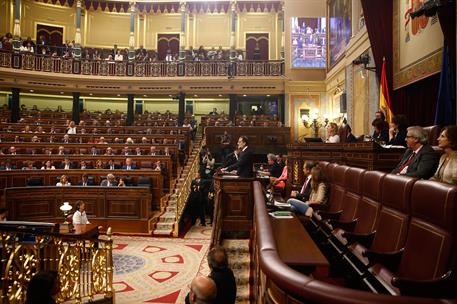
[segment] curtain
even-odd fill
[[[456,63],[456,27],[455,29],[456,21],[456,5],[455,1],[447,0],[443,0],[443,3],[446,5],[444,9],[440,9],[438,14],[441,27],[442,31],[443,31],[444,37],[447,42],[449,53],[449,58],[452,70],[455,71]]]
[[[393,0],[378,1],[366,0],[361,0],[367,30],[370,41],[378,77],[380,77],[383,57],[387,59],[386,71],[391,97],[391,103],[394,114],[404,114],[408,119],[410,125],[419,125],[424,126],[433,125],[434,121],[440,74],[436,74],[396,90],[392,89],[393,76],[392,72],[393,60],[392,42],[393,36]]]

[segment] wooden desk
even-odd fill
[[[73,236],[85,239],[91,238],[98,237],[99,231],[98,226],[99,228],[99,225],[93,224],[75,224],[72,231],[68,232],[60,233],[63,235]]]
[[[98,225],[105,227],[112,227],[113,232],[135,233],[146,234],[150,233],[149,219],[151,218],[151,193],[149,188],[145,187],[37,187],[9,188],[5,189],[5,198],[10,220],[21,221],[52,222],[60,223],[63,219],[62,211],[59,208],[65,200],[74,206],[76,200],[83,200],[86,204],[86,213],[91,224]]]
[[[305,160],[335,162],[335,163],[358,167],[369,170],[377,170],[389,172],[397,165],[405,151],[405,148],[384,148],[375,142],[363,142],[359,143],[338,143],[334,144],[316,143],[293,144],[287,145],[288,155],[288,176],[291,184],[298,187],[303,184],[303,164]]]
[[[282,261],[289,266],[303,270],[307,273],[313,272],[316,267],[324,269],[328,269],[329,263],[296,216],[294,215],[292,219],[278,219],[270,216],[273,234],[279,255]]]

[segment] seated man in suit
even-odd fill
[[[107,173],[107,178],[103,180],[102,181],[100,185],[100,186],[109,187],[117,186],[117,182],[114,175],[110,173],[108,175]]]
[[[269,167],[268,171],[262,173],[271,177],[273,177],[277,178],[281,176],[283,168],[281,166],[277,161],[276,155],[271,153],[270,153],[268,154],[267,155],[267,160]]]
[[[67,158],[66,157],[62,163],[61,162],[60,169],[62,169],[67,170],[72,169],[72,165],[70,160]]]
[[[292,200],[298,200],[304,202],[308,201],[311,191],[311,171],[316,165],[316,163],[311,161],[305,161],[304,165],[303,166],[304,179],[304,183],[300,191],[293,191],[291,192],[289,200],[287,202],[290,204]]]
[[[240,154],[238,159],[236,163],[227,167],[222,169],[222,172],[226,172],[231,171],[236,169],[236,174],[241,177],[249,178],[254,176],[253,169],[253,155],[252,151],[248,148],[248,140],[246,136],[240,136],[238,140],[238,149],[240,150]]]
[[[106,164],[105,169],[113,170],[118,169],[119,169],[119,166],[115,164],[114,160],[113,159],[109,159],[108,163]]]
[[[159,155],[158,151],[156,151],[156,147],[155,146],[151,146],[150,149],[149,155],[153,156],[158,155]]]
[[[94,184],[93,179],[89,179],[87,174],[83,174],[81,178],[81,180],[78,185],[81,186],[94,186]]]
[[[121,168],[124,170],[135,170],[136,168],[136,167],[133,163],[131,158],[126,158],[125,163],[125,165]]]
[[[401,161],[391,173],[399,175],[407,175],[407,176],[425,179],[429,179],[437,169],[438,165],[439,156],[428,143],[428,134],[424,129],[418,126],[413,126],[408,128],[407,127],[406,143],[408,148],[404,154]]]

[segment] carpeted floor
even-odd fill
[[[184,299],[189,290],[188,286],[193,278],[198,274],[207,275],[209,271],[206,259],[210,241],[211,227],[193,227],[183,239],[115,236],[114,241],[113,258],[115,267],[114,274],[114,287],[116,291],[116,304],[139,303],[184,303]]]

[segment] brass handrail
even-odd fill
[[[21,229],[6,227],[1,227],[0,234],[0,285],[1,289],[0,298],[0,303],[25,303],[27,286],[33,276],[41,270],[52,270],[57,272],[60,283],[60,291],[56,297],[56,302],[60,303],[68,301],[79,303],[105,298],[109,302],[114,303],[113,276],[113,265],[112,252],[113,244],[111,227],[107,229],[106,237],[98,238],[83,238],[72,235],[47,232],[38,232],[31,229]]]
[[[179,224],[182,214],[190,193],[191,183],[193,179],[199,171],[200,165],[200,159],[198,153],[192,163],[189,172],[185,178],[183,183],[177,196],[176,205],[176,220],[173,233],[173,237],[178,237],[179,233]],[[199,146],[199,151],[205,143],[205,139],[202,140]]]

